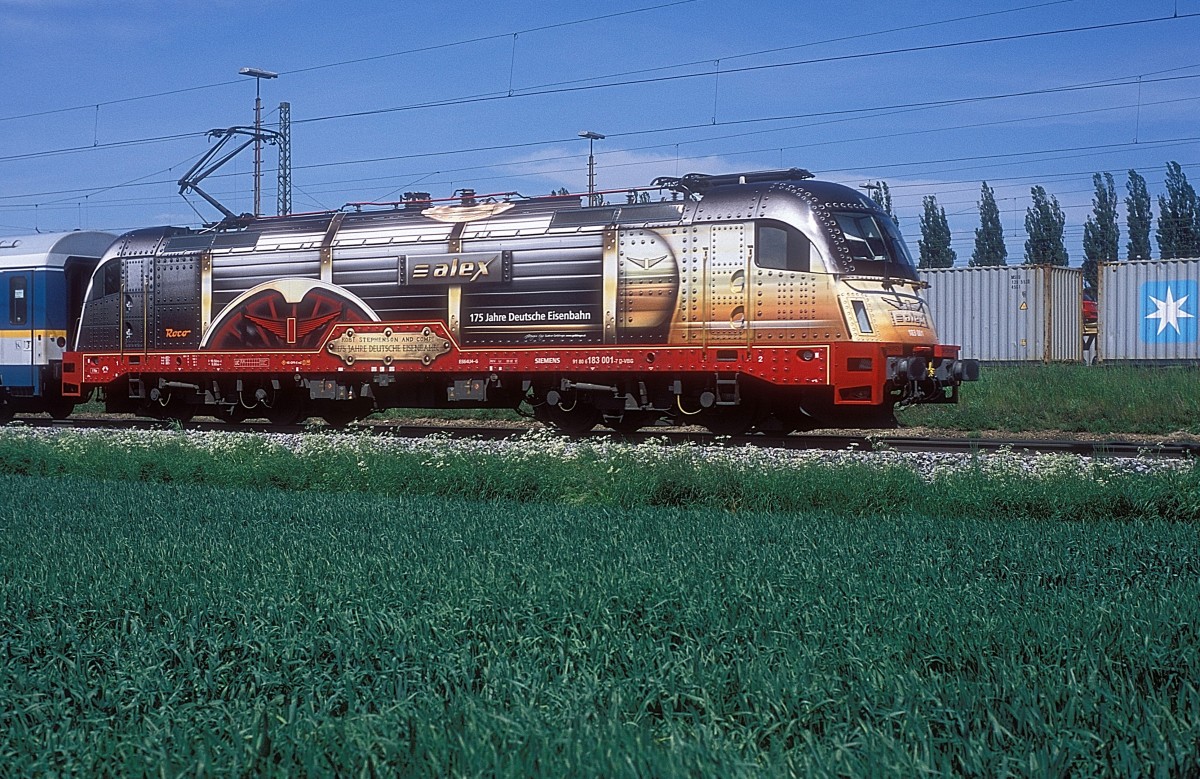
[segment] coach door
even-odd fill
[[[732,348],[746,345],[748,340],[747,319],[747,227],[742,224],[714,224],[711,228],[710,248],[706,265],[706,346],[719,348],[727,345]]]
[[[8,387],[31,387],[34,383],[33,356],[33,322],[32,289],[33,275],[31,271],[16,271],[2,274],[6,306],[0,324],[0,378]]]

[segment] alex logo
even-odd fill
[[[468,283],[474,282],[483,277],[489,276],[489,267],[491,260],[483,261],[460,261],[456,256],[451,262],[447,263],[418,264],[413,266],[412,279],[437,279],[449,281],[464,281]]]
[[[1182,279],[1165,282],[1148,282],[1142,285],[1140,311],[1141,328],[1140,333],[1142,342],[1166,344],[1175,343],[1192,343],[1197,341],[1197,304],[1200,288],[1195,280]]]
[[[398,257],[398,280],[400,285],[446,286],[490,285],[507,283],[512,277],[512,251],[505,250],[485,252],[461,252],[430,254],[415,256],[402,255]]]

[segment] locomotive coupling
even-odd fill
[[[978,381],[980,376],[980,365],[978,360],[974,359],[962,359],[954,361],[951,372],[952,377],[959,381]]]
[[[887,377],[890,381],[901,384],[913,381],[933,380],[943,383],[957,384],[966,381],[978,381],[980,372],[978,360],[970,359],[934,358],[930,359],[920,356],[888,357],[887,366]]]
[[[925,358],[917,356],[894,358],[888,358],[888,379],[898,382],[918,381],[928,377],[929,364]]]

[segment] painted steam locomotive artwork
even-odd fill
[[[111,411],[185,420],[199,412],[235,422],[256,417],[287,425],[315,415],[340,425],[385,408],[531,408],[539,419],[571,434],[602,425],[629,431],[666,419],[732,435],[757,427],[788,431],[835,425],[889,425],[896,404],[956,402],[960,383],[978,377],[978,363],[960,358],[958,346],[939,344],[913,263],[894,224],[872,200],[845,186],[815,180],[804,170],[725,174],[656,179],[656,201],[632,192],[626,204],[593,204],[576,195],[539,198],[459,192],[450,201],[410,192],[400,204],[372,204],[317,214],[233,219],[207,229],[148,228],[118,236],[95,261],[84,288],[76,262],[74,287],[61,279],[46,288],[59,297],[56,324],[29,325],[28,338],[70,339],[64,348],[43,355],[42,373],[26,387],[5,372],[1,415],[39,407],[60,415],[85,398],[100,397]]]

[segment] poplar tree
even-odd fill
[[[924,196],[923,201],[923,212],[920,218],[919,263],[919,268],[945,268],[952,267],[956,259],[956,253],[951,247],[951,235],[944,208],[939,207],[935,196]]]
[[[1056,197],[1048,194],[1042,185],[1031,187],[1032,204],[1027,210],[1025,218],[1025,226],[1028,237],[1025,243],[1025,265],[1042,265],[1065,266],[1069,263],[1063,237],[1065,222],[1065,216]]]
[[[1093,212],[1085,222],[1083,242],[1084,260],[1082,266],[1086,287],[1093,290],[1097,285],[1098,263],[1102,261],[1114,261],[1118,259],[1119,243],[1119,230],[1117,218],[1117,210],[1118,204],[1113,177],[1109,172],[1093,174],[1095,192],[1093,200]]]
[[[891,194],[887,183],[883,181],[879,181],[876,185],[870,188],[874,192],[876,201],[885,213],[898,225],[898,219],[894,213]]]
[[[983,181],[981,191],[981,198],[979,202],[980,226],[975,232],[975,246],[970,262],[970,266],[983,266],[1006,265],[1007,249],[1004,242],[1003,230],[993,190]]]
[[[1200,227],[1197,223],[1197,196],[1178,163],[1173,161],[1168,163],[1165,184],[1167,196],[1158,196],[1159,212],[1158,227],[1156,235],[1162,259],[1170,259],[1200,256]]]
[[[1127,258],[1131,260],[1147,260],[1151,258],[1150,235],[1152,214],[1151,213],[1151,200],[1147,190],[1145,179],[1134,170],[1130,168],[1126,186],[1128,195],[1125,200],[1127,208],[1127,229],[1128,233]]]

